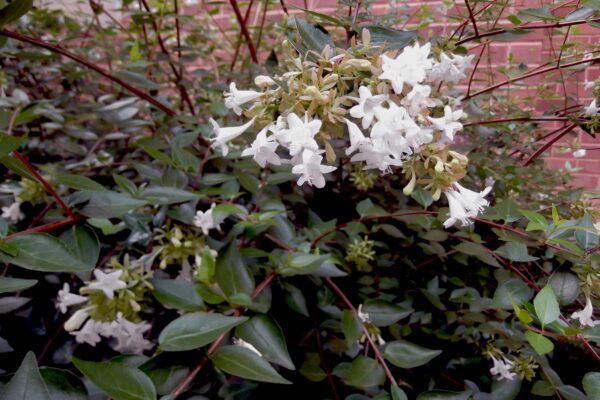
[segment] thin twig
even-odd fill
[[[242,33],[246,40],[246,43],[251,56],[252,60],[255,64],[258,64],[258,59],[254,45],[247,27],[241,14],[237,0],[229,0],[230,3],[233,9],[240,27]]]
[[[469,13],[469,17],[472,23],[474,29],[475,35],[475,36],[479,36],[479,32],[476,21],[474,16],[473,11],[470,5],[468,0],[465,0],[465,3]]]
[[[5,29],[0,29],[0,34],[7,37],[43,48],[66,57],[96,72],[119,85],[136,96],[150,103],[170,116],[175,116],[176,112],[151,96],[136,88],[119,78],[113,75],[101,68],[97,65],[72,53],[58,45],[51,44],[40,39],[33,38],[26,35]]]

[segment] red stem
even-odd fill
[[[501,34],[505,33],[508,31],[519,30],[517,29],[526,30],[556,28],[584,24],[590,22],[600,22],[600,18],[594,18],[596,19],[584,20],[580,20],[564,22],[560,22],[547,24],[535,24],[517,27],[507,28],[502,28],[492,31],[482,33],[478,35],[477,34],[463,39],[457,42],[455,46],[459,46],[465,43],[470,41]]]
[[[46,233],[54,231],[64,227],[72,225],[76,223],[83,218],[80,216],[74,215],[63,220],[28,229],[6,236],[3,240],[9,240],[17,236],[25,234],[38,233]]]
[[[484,125],[497,123],[512,122],[518,122],[541,121],[545,122],[556,121],[565,121],[568,119],[565,117],[547,117],[541,116],[537,117],[528,117],[506,118],[489,120],[483,121],[479,121],[463,124],[463,126]]]
[[[366,338],[374,353],[377,360],[380,364],[384,371],[388,379],[392,385],[397,385],[398,383],[389,369],[385,360],[379,349],[374,342],[369,332],[363,323],[361,323],[362,330]],[[326,284],[330,287],[352,312],[355,316],[359,315],[356,309],[347,297],[339,287],[329,278],[323,278]]]
[[[530,165],[532,162],[557,141],[577,127],[577,124],[572,124],[567,126],[564,130],[551,139],[537,150],[525,161],[523,165],[526,166]]]
[[[170,396],[174,399],[185,391],[195,378],[201,371],[207,363],[210,355],[214,353],[225,339],[229,333],[229,330],[217,338],[211,345],[207,351],[207,355],[203,356],[199,363],[171,393]],[[254,300],[261,292],[267,288],[275,277],[275,272],[271,272],[255,289],[251,295],[251,299]],[[234,311],[234,316],[239,316],[243,314],[242,308],[236,308]]]
[[[52,44],[39,39],[34,38],[15,32],[4,29],[0,29],[0,34],[7,37],[43,48],[66,57],[96,72],[119,85],[141,99],[145,100],[170,116],[175,116],[176,112],[154,98],[117,77],[112,75],[95,64],[72,53],[62,48],[61,46]]]
[[[471,7],[468,0],[465,0],[465,3],[469,13],[469,17],[472,23],[474,30],[476,36],[479,36],[479,33],[475,18]]]
[[[556,70],[570,67],[582,64],[589,63],[600,60],[600,57],[594,57],[589,59],[581,60],[561,65],[554,65],[550,67],[519,76],[514,78],[508,79],[499,83],[490,86],[470,95],[468,95],[461,100],[466,100],[494,90],[502,86],[515,82],[533,77],[542,74]]]
[[[25,166],[35,177],[44,187],[48,193],[52,195],[57,201],[69,217],[75,217],[71,209],[62,199],[51,186],[37,171],[29,162],[26,158],[22,156],[19,152],[15,150],[13,154],[18,160],[22,162]]]
[[[255,64],[258,64],[258,60],[254,45],[243,17],[241,14],[237,0],[229,0],[241,29],[241,31],[246,40],[246,43],[250,53],[252,60]]]

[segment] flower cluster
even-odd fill
[[[70,307],[80,306],[65,323],[65,330],[71,333],[78,343],[85,343],[94,346],[104,338],[111,339],[110,344],[113,349],[120,352],[127,352],[139,354],[151,348],[153,344],[143,336],[150,330],[151,325],[141,319],[140,314],[144,300],[152,287],[150,283],[151,273],[146,271],[146,266],[142,259],[131,262],[126,255],[122,264],[113,259],[110,264],[110,268],[105,270],[98,269],[94,270],[94,280],[89,281],[79,290],[80,294],[72,293],[69,284],[65,282],[62,289],[58,292],[57,307],[62,313],[66,313]]]
[[[332,164],[338,158],[333,145],[335,139],[342,139],[346,145],[344,152],[352,163],[361,165],[363,170],[377,170],[386,175],[400,166],[409,181],[403,192],[408,195],[421,183],[437,201],[444,192],[450,204],[450,217],[444,224],[448,227],[458,221],[467,226],[488,203],[484,198],[491,188],[479,193],[463,188],[458,182],[466,173],[467,157],[449,150],[457,134],[463,127],[461,121],[466,115],[460,108],[460,99],[449,95],[449,90],[443,90],[465,78],[473,56],[440,53],[434,57],[430,44],[408,46],[399,52],[384,52],[383,48],[371,45],[369,30],[363,30],[362,43],[347,50],[325,48],[318,58],[299,55],[290,50],[285,73],[273,77],[257,76],[254,83],[262,90],[239,90],[234,82],[225,94],[225,105],[239,115],[243,114],[250,119],[246,124],[234,127],[221,127],[211,119],[214,130],[213,145],[220,148],[223,155],[228,155],[229,144],[253,125],[258,125],[260,129],[254,140],[241,152],[241,156],[251,156],[261,167],[291,165],[291,170],[298,178],[298,185],[306,184],[319,188],[325,187],[327,175],[338,168]]]

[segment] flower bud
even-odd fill
[[[276,83],[273,79],[268,76],[264,75],[259,75],[255,77],[254,81],[255,85],[261,88],[266,88],[270,86],[275,85]]]
[[[347,61],[347,65],[348,64],[360,71],[369,71],[371,67],[371,63],[369,60],[363,59],[351,59]]]
[[[89,313],[83,309],[77,311],[64,323],[64,329],[69,332],[79,329],[83,324],[89,317]]]

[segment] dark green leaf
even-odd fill
[[[159,343],[162,350],[167,351],[182,351],[195,349],[206,345],[214,341],[222,334],[247,320],[247,317],[228,317],[221,314],[213,313],[198,312],[190,314],[184,315],[176,319],[167,325],[159,335]]]
[[[0,158],[9,155],[13,151],[19,148],[24,139],[26,139],[26,136],[19,137],[11,136],[5,135],[7,134],[0,133]],[[0,12],[1,14],[1,9]]]
[[[599,237],[597,229],[595,228],[593,220],[589,214],[585,214],[581,221],[579,225],[582,229],[575,231],[575,236],[577,244],[583,249],[587,251],[593,249],[599,245]]]
[[[578,278],[574,274],[566,272],[556,272],[549,278],[549,284],[551,285],[560,305],[564,306],[572,303],[578,296],[580,292],[580,283]]]
[[[322,50],[328,45],[332,53],[330,54],[335,54],[335,45],[330,35],[322,30],[311,24],[299,18],[295,17],[294,20],[303,45],[308,49],[321,54]]]
[[[363,327],[361,322],[357,316],[353,312],[349,310],[344,310],[342,314],[342,331],[345,337],[347,346],[350,347],[360,339],[363,334]]]
[[[199,198],[199,195],[189,192],[185,190],[173,187],[151,186],[142,191],[139,198],[146,200],[151,204],[167,205],[185,202]]]
[[[537,257],[533,257],[528,254],[528,250],[526,245],[521,243],[513,242],[509,242],[502,246],[495,251],[496,254],[509,260],[519,262],[527,262],[534,261],[538,259]]]
[[[270,364],[251,350],[238,346],[222,346],[210,357],[216,367],[230,374],[242,378],[262,382],[281,384],[291,384],[291,382],[282,377]]]
[[[523,304],[523,302],[528,301],[533,296],[534,292],[532,289],[519,279],[509,279],[501,284],[496,290],[493,299],[493,304],[498,307],[507,310],[513,310],[513,304],[519,306]]]
[[[0,10],[0,28],[1,28],[10,23],[17,20],[26,14],[33,6],[33,0],[13,0],[12,2]]]
[[[140,370],[134,367],[115,362],[91,362],[78,359],[74,357],[73,362],[78,369],[93,383],[97,386],[107,395],[111,397],[115,400],[155,400],[157,395],[153,384],[150,378]]]
[[[377,25],[365,25],[360,28],[369,30],[371,37],[370,43],[373,45],[382,46],[386,50],[402,49],[411,43],[417,36],[417,30],[409,31],[399,30]]]
[[[600,372],[588,372],[584,377],[582,382],[584,390],[586,393],[589,399],[600,399]]]
[[[57,400],[84,400],[88,399],[86,388],[79,378],[70,371],[55,368],[43,367],[40,370],[41,375],[47,386],[51,398]]]
[[[65,174],[58,174],[55,179],[60,183],[68,187],[79,190],[98,191],[104,191],[108,190],[105,187],[91,179],[84,176],[79,175]]]
[[[275,321],[265,314],[261,314],[253,317],[249,320],[236,328],[236,335],[243,340],[251,344],[261,353],[262,357],[271,362],[282,366],[293,371],[295,367],[288,352],[284,336],[280,328]]]
[[[101,192],[95,192],[91,194],[89,203],[85,206],[81,212],[86,216],[96,218],[112,218],[121,217],[128,212],[135,209],[143,206],[147,204],[147,201],[134,198],[127,194],[110,191],[105,191]]]
[[[457,392],[442,390],[430,390],[420,394],[417,398],[417,400],[467,400],[471,398],[472,391]]]
[[[557,320],[560,315],[560,310],[558,302],[551,285],[546,285],[536,296],[534,299],[534,305],[536,314],[542,325],[542,327]]]
[[[407,341],[400,340],[388,343],[385,348],[384,353],[384,357],[393,364],[401,368],[414,368],[426,364],[443,352],[440,350],[434,350],[425,348]]]
[[[518,13],[518,18],[522,21],[526,21],[524,22],[530,21],[559,20],[560,18],[555,16],[551,13],[550,8],[546,6],[541,8],[529,8],[522,10]]]
[[[5,254],[0,253],[0,260],[28,269],[46,272],[72,272],[87,271],[91,270],[93,266],[88,265],[68,251],[63,242],[52,236],[40,233],[18,235],[12,238],[7,242],[18,247],[18,253],[15,257],[11,257]]]
[[[345,383],[351,386],[362,388],[367,388],[382,385],[385,381],[386,377],[383,369],[376,360],[363,356],[359,356],[353,361],[349,370],[344,379]]]
[[[28,351],[19,368],[8,384],[5,386],[0,394],[0,400],[52,400],[50,394],[43,380],[37,365],[34,353]]]
[[[237,293],[244,293],[249,296],[254,291],[254,280],[237,248],[237,243],[233,242],[228,247],[219,257],[216,265],[215,276],[216,280],[220,287],[227,296],[231,296]]]
[[[5,277],[0,277],[0,294],[20,291],[28,288],[34,285],[39,281],[36,280],[28,279],[24,279]]]
[[[411,315],[415,311],[411,308],[407,308],[403,306],[394,304],[383,300],[368,300],[363,304],[362,311],[369,315],[369,319],[374,325],[382,327],[391,325],[402,319]]]
[[[91,269],[95,267],[98,261],[100,252],[100,245],[97,237],[94,231],[87,226],[81,226],[77,227],[73,227],[61,234],[60,239],[71,252],[75,256]]]
[[[181,280],[165,279],[154,279],[152,283],[154,287],[153,295],[166,307],[186,311],[200,311],[204,306],[204,301],[198,293],[196,289],[197,285],[191,282]]]

